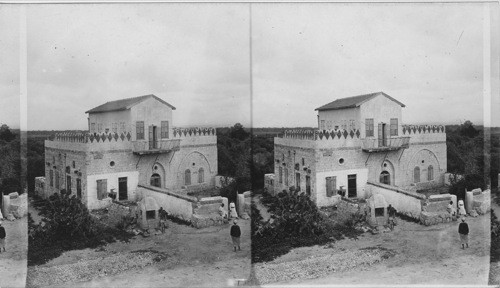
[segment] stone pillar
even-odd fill
[[[4,217],[8,217],[7,216],[10,212],[10,196],[8,195],[3,195],[2,209],[2,214],[3,212]]]
[[[464,205],[467,213],[470,213],[473,209],[473,191],[467,191],[466,194],[464,202]]]
[[[244,207],[245,199],[244,194],[237,194],[237,200],[235,204],[236,204],[236,207],[238,215],[241,217],[241,216],[244,212]]]
[[[229,215],[229,209],[228,211],[229,207],[228,198],[226,197],[221,197],[222,199],[222,203],[224,204],[224,208],[227,214]]]

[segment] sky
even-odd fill
[[[16,5],[0,5],[0,93],[0,124],[6,124],[10,127],[15,128],[19,128],[20,124],[20,93],[19,95],[20,87],[19,52],[19,7]]]
[[[402,124],[459,124],[467,120],[482,125],[485,113],[483,109],[483,5],[476,3],[421,4],[313,3],[280,3],[252,4],[251,36],[249,4],[227,3],[156,4],[87,4],[29,5],[26,10],[28,122],[28,130],[87,129],[87,110],[109,101],[149,94],[155,94],[175,107],[173,125],[179,127],[202,126],[231,126],[238,122],[247,127],[278,127],[317,126],[316,108],[339,98],[382,91],[405,104]],[[19,97],[19,14],[16,5],[0,5],[0,45],[0,59],[7,69],[0,69],[0,123],[19,123]],[[492,39],[492,53],[498,52],[498,39]],[[500,116],[493,112],[494,126],[500,126]],[[493,105],[500,105],[497,96]]]

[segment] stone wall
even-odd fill
[[[159,206],[166,210],[170,214],[176,217],[186,221],[191,221],[193,214],[193,208],[197,201],[195,197],[180,195],[167,190],[155,187],[139,185],[136,192],[137,198],[137,202],[141,200],[145,197],[151,197],[155,199]]]
[[[469,215],[473,215],[476,213],[480,215],[483,215],[490,212],[491,206],[491,190],[482,191],[478,188],[471,191],[466,191],[465,204],[466,211]]]
[[[379,194],[383,195],[388,205],[390,204],[400,213],[412,218],[416,220],[420,220],[420,215],[422,211],[422,203],[427,198],[423,195],[407,191],[391,186],[379,183],[368,182],[367,187],[368,193],[372,195],[375,194]]]

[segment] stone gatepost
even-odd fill
[[[244,194],[237,194],[236,208],[237,210],[238,215],[241,217],[241,216],[244,212],[245,196]]]
[[[2,201],[3,199],[2,206],[2,214],[5,216],[3,217],[7,217],[10,212],[10,196],[8,195],[3,195]]]
[[[229,205],[228,198],[226,197],[221,197],[222,199],[222,203],[224,204],[224,208],[228,216],[229,214]]]
[[[478,189],[474,189],[471,191],[467,191],[466,194],[464,202],[465,208],[467,213],[471,213],[473,209],[474,195],[480,195],[481,193],[481,189],[477,188]]]

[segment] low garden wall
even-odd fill
[[[136,192],[137,196],[137,201],[139,201],[146,197],[151,197],[156,200],[157,204],[165,210],[170,214],[176,217],[186,221],[191,221],[193,214],[193,206],[197,201],[196,197],[187,196],[174,193],[167,190],[151,186],[138,185]]]
[[[419,220],[422,209],[422,202],[425,201],[426,197],[425,195],[418,194],[414,192],[407,191],[393,186],[387,185],[381,183],[367,182],[366,188],[368,193],[375,194],[379,194],[383,195],[387,203],[392,205],[398,212],[414,219]]]
[[[149,186],[139,185],[137,191],[138,201],[146,197],[154,198],[160,208],[161,207],[173,216],[189,222],[196,228],[203,228],[211,226],[223,225],[227,222],[219,213],[219,208],[223,202],[227,210],[227,198],[218,196],[214,197],[206,197],[198,200],[196,197],[178,194],[165,189]]]

